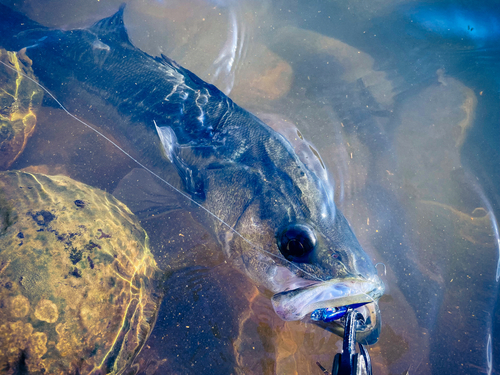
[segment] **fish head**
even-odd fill
[[[317,172],[322,168],[313,168],[293,145],[278,134],[271,133],[269,142],[277,143],[259,172],[261,176],[260,193],[253,197],[236,220],[235,231],[227,231],[224,245],[228,255],[251,279],[274,293],[272,301],[275,312],[285,321],[302,320],[318,309],[375,303],[384,292],[384,287],[370,258],[364,251],[343,214],[335,205],[333,185],[330,178]],[[374,313],[369,320],[380,327],[380,313]],[[314,153],[316,160],[320,162],[319,153]]]

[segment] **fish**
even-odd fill
[[[316,153],[309,162],[297,153],[289,140],[234,102],[213,85],[207,83],[166,56],[153,57],[135,47],[130,41],[123,19],[124,5],[113,15],[99,21],[87,28],[69,30],[49,29],[0,4],[0,46],[10,51],[18,51],[31,60],[34,73],[41,84],[65,110],[86,119],[105,118],[103,125],[110,134],[127,145],[127,155],[135,160],[141,168],[129,180],[137,181],[137,176],[177,190],[181,197],[207,214],[199,218],[211,231],[228,261],[258,285],[270,291],[275,312],[282,319],[288,321],[307,319],[313,311],[366,303],[370,324],[359,337],[366,344],[374,344],[378,338],[381,321],[377,303],[384,291],[384,286],[370,258],[362,248],[348,222],[334,202],[334,185]],[[133,199],[127,194],[127,176],[121,190],[124,201],[140,211],[140,190],[135,190]],[[331,330],[342,336],[342,329]]]

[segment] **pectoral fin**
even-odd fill
[[[116,198],[128,206],[129,209],[141,220],[145,220],[154,217],[160,216],[165,213],[185,207],[180,202],[181,196],[167,185],[145,170],[141,168],[134,169],[121,180],[113,193]]]
[[[196,166],[187,164],[179,155],[180,147],[177,141],[177,138],[173,130],[169,126],[159,127],[155,122],[155,126],[163,148],[165,155],[174,165],[181,179],[185,191],[191,195],[194,200],[201,202],[205,200],[205,185],[202,173],[200,171]]]

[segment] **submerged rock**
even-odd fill
[[[0,366],[10,374],[25,368],[27,374],[56,374],[119,373],[129,366],[147,339],[154,323],[160,298],[156,285],[158,269],[148,246],[148,237],[128,208],[108,194],[63,176],[49,176],[19,172],[2,172],[0,176],[0,338]]]
[[[409,194],[410,199],[415,198],[434,201],[455,206],[468,205],[471,210],[475,208],[478,202],[460,202],[471,194],[463,193],[465,177],[461,161],[461,149],[468,132],[473,123],[477,99],[473,91],[458,80],[447,76],[439,69],[437,77],[439,81],[420,91],[406,102],[397,112],[400,122],[395,134],[395,148],[398,159],[398,174]]]
[[[36,123],[36,112],[40,106],[43,96],[43,91],[37,84],[37,80],[31,68],[31,60],[21,52],[17,53],[0,49],[0,158],[0,170],[6,169],[12,164],[25,148],[28,138],[33,134]]]

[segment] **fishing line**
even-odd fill
[[[90,129],[103,138],[115,147],[139,166],[177,192],[213,217],[229,229],[240,237],[247,243],[254,248],[280,260],[288,263],[305,274],[319,281],[326,281],[306,271],[290,261],[272,253],[251,242],[251,241],[247,239],[235,229],[216,215],[202,205],[191,198],[190,196],[178,189],[167,181],[144,165],[123,149],[119,145],[95,128],[77,117],[68,111],[58,99],[46,88],[38,82],[25,74],[10,66],[2,61],[0,61],[1,64],[12,70],[33,82],[49,95],[60,107],[65,113],[88,128]]]

